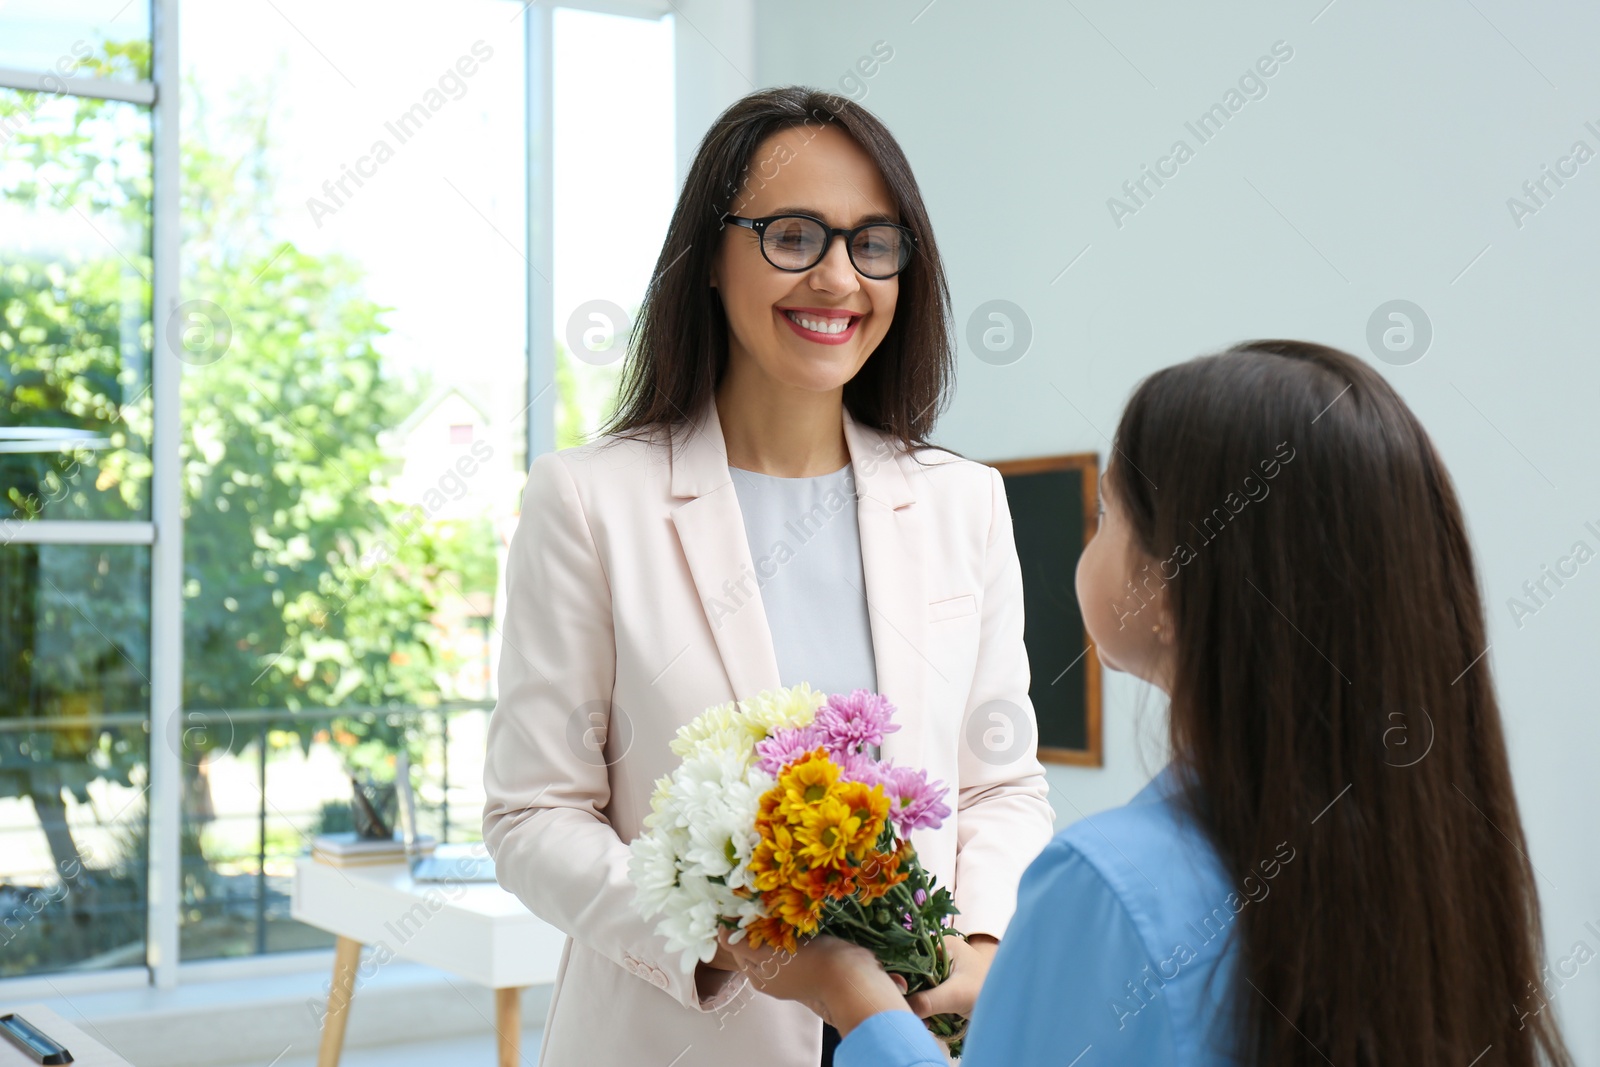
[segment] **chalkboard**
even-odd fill
[[[1097,527],[1099,462],[1094,452],[992,462],[1004,481],[1023,578],[1026,646],[1030,665],[1030,696],[1039,726],[1038,750],[1041,761],[1094,766],[1103,765],[1101,741],[1101,672],[1097,654],[1083,626],[1075,591],[1075,573],[1080,554]]]

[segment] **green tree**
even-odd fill
[[[431,383],[394,377],[378,351],[385,309],[365,297],[358,265],[272,240],[268,88],[215,123],[197,92],[187,96],[183,152],[184,292],[186,317],[174,325],[185,339],[182,458],[185,642],[183,748],[188,827],[208,813],[207,765],[217,754],[288,736],[306,750],[328,722],[296,714],[334,707],[391,707],[435,704],[440,657],[429,620],[447,596],[495,592],[494,536],[484,523],[453,528],[387,499],[382,490],[394,469],[377,436],[411,411]],[[151,263],[146,246],[66,263],[0,253],[0,421],[9,426],[58,426],[104,437],[111,446],[77,463],[6,460],[0,467],[1,516],[114,518],[147,516],[151,399],[139,380],[162,322],[149,323]],[[0,546],[0,718],[122,711],[148,706],[148,634],[142,590],[106,575],[106,548],[80,547],[83,587],[48,596],[39,584],[40,545]],[[0,91],[0,127],[17,130],[0,148],[0,198],[33,212],[61,209],[146,227],[150,201],[148,128],[130,145],[125,103]],[[88,783],[99,777],[127,784],[149,757],[142,732],[109,725],[99,729],[0,731],[0,796],[31,797],[62,872],[80,854],[60,814],[63,788],[86,804]],[[352,713],[334,721],[332,735],[350,747],[406,743],[403,725],[381,714]],[[47,660],[35,647],[45,626],[85,630],[81,648],[103,650],[96,658]],[[186,895],[204,895],[207,865],[189,834]],[[227,711],[280,708],[285,717],[234,729]],[[140,59],[124,48],[97,59],[103,69]]]

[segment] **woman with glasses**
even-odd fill
[[[880,755],[946,782],[951,813],[940,828],[912,835],[925,866],[954,893],[961,936],[946,938],[955,966],[948,981],[911,999],[919,1014],[969,1013],[1016,903],[1019,877],[1053,834],[1029,691],[1020,567],[999,472],[927,441],[952,386],[954,363],[949,294],[927,212],[905,156],[883,124],[856,103],[794,86],[753,93],[724,112],[701,143],[686,179],[631,344],[616,415],[598,440],[533,460],[511,549],[498,702],[489,725],[484,833],[501,884],[566,935],[539,1058],[545,1067],[603,1064],[829,1064],[839,1036],[806,1006],[756,992],[726,949],[688,973],[632,902],[627,843],[641,832],[654,783],[677,764],[667,742],[706,707],[804,681],[825,692],[879,691],[898,707],[898,730],[885,736]]]

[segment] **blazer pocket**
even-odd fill
[[[971,594],[963,594],[930,602],[928,609],[929,613],[928,618],[930,622],[936,622],[972,614],[976,612],[975,597]]]

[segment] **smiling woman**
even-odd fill
[[[955,374],[949,292],[932,227],[908,162],[886,128],[865,109],[831,93],[782,88],[750,95],[723,116],[703,140],[674,214],[640,318],[615,417],[605,432],[623,434],[677,420],[710,398],[748,398],[745,382],[782,383],[778,394],[792,401],[823,384],[843,390],[843,402],[856,417],[889,433],[904,446],[923,446]],[[901,238],[893,251],[899,271],[881,278],[870,262],[881,233]],[[798,469],[766,471],[777,474],[827,473],[844,463],[843,443]],[[817,236],[820,230],[863,226],[870,223],[894,223],[892,231],[870,230],[843,240]],[[793,457],[741,455],[736,439],[728,445],[734,464],[765,471],[759,459],[784,463]]]
[[[617,414],[600,440],[535,457],[508,556],[505,649],[485,760],[484,836],[502,885],[567,936],[540,1055],[541,1064],[634,1063],[692,1046],[697,1064],[747,1064],[754,1048],[774,1067],[830,1065],[839,1034],[808,1008],[755,989],[729,945],[708,948],[690,970],[634,905],[627,846],[642,833],[654,783],[671,770],[675,732],[707,708],[804,682],[830,693],[877,692],[908,712],[900,730],[884,739],[881,757],[955,786],[953,819],[917,832],[916,849],[939,884],[952,888],[960,919],[941,944],[953,966],[942,984],[915,994],[920,1015],[968,1014],[1015,905],[1021,873],[1053,831],[1029,688],[1020,568],[1000,474],[926,440],[954,373],[948,291],[928,215],[905,157],[881,122],[854,102],[793,86],[750,94],[720,116],[700,145],[681,192],[630,347]],[[1006,717],[1006,744],[973,744],[972,718]]]

